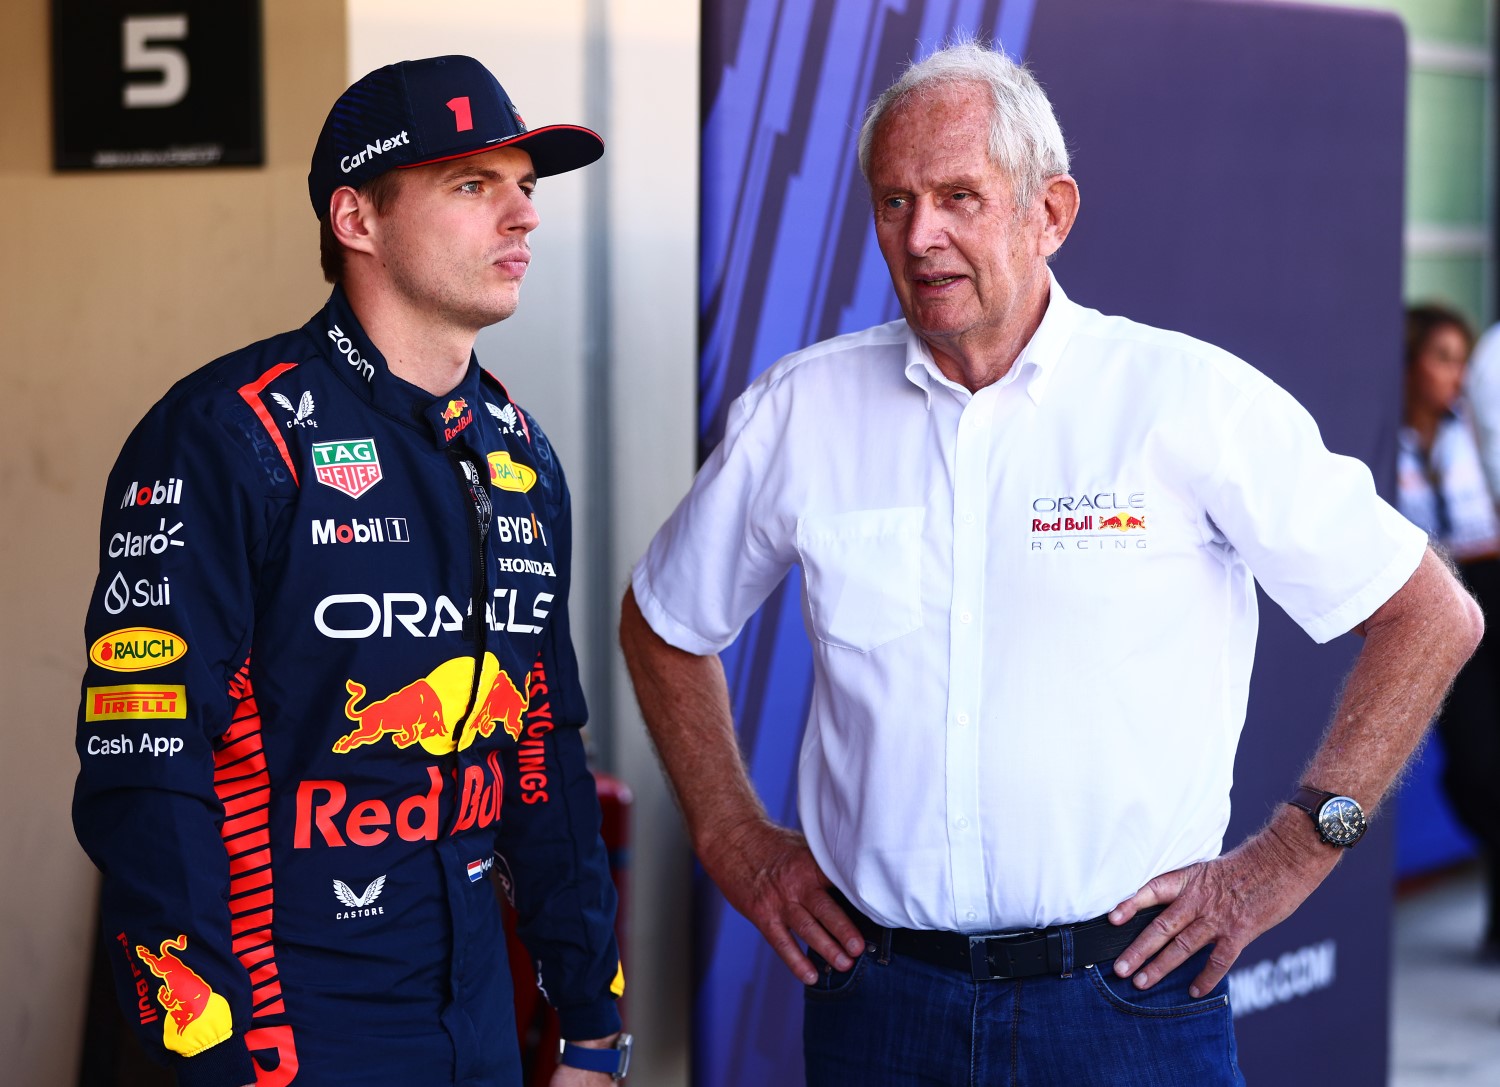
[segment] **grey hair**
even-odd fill
[[[988,148],[991,162],[1005,171],[1012,183],[1018,205],[1029,205],[1046,179],[1069,171],[1069,156],[1049,99],[1030,72],[1001,53],[973,40],[961,40],[910,64],[900,77],[875,100],[867,110],[858,137],[858,159],[861,172],[869,182],[873,141],[876,131],[891,110],[914,95],[940,85],[974,83],[989,87],[993,101]]]

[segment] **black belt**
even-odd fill
[[[1074,924],[1002,934],[969,934],[932,930],[888,929],[880,926],[846,903],[841,894],[833,892],[867,940],[879,946],[888,946],[892,954],[908,956],[942,968],[956,970],[978,980],[1007,980],[1064,973],[1064,934],[1072,934],[1072,961],[1079,966],[1109,962],[1118,957],[1165,907],[1161,906],[1139,911],[1130,921],[1117,927],[1104,916]]]

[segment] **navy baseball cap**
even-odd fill
[[[573,170],[596,161],[603,153],[603,140],[593,131],[576,125],[550,125],[530,131],[496,77],[480,62],[468,56],[452,55],[389,64],[362,77],[340,96],[327,117],[314,150],[308,180],[310,198],[319,219],[328,213],[331,194],[342,185],[357,187],[394,168],[406,168],[477,154],[505,146],[519,147],[530,153],[537,176],[548,176]]]

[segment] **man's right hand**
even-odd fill
[[[831,884],[814,859],[802,835],[772,823],[754,790],[737,747],[724,672],[717,655],[698,656],[668,645],[647,623],[630,589],[622,600],[621,643],[644,718],[683,811],[693,843],[705,869],[733,907],[753,923],[796,976],[806,984],[816,983],[817,973],[797,942],[798,937],[840,971],[850,969],[865,943],[858,930],[826,891]]]
[[[791,971],[805,984],[815,984],[819,975],[799,944],[799,939],[840,971],[850,970],[866,944],[863,936],[827,891],[831,884],[814,859],[803,835],[761,818],[741,824],[724,836],[722,844],[702,848],[703,866],[732,906],[753,923]]]

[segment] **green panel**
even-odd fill
[[[1407,24],[1409,37],[1418,40],[1428,40],[1485,46],[1487,41],[1486,26],[1486,0],[1403,0],[1392,7],[1400,12]]]
[[[1401,16],[1407,27],[1409,37],[1415,40],[1483,46],[1487,44],[1486,0],[1319,0],[1327,6],[1357,7],[1395,12]]]
[[[1406,216],[1408,222],[1438,224],[1481,224],[1487,220],[1487,204],[1484,194],[1484,130],[1486,83],[1482,78],[1425,72],[1412,72],[1409,91]]]
[[[1435,301],[1457,308],[1480,330],[1486,326],[1490,310],[1484,291],[1483,260],[1478,257],[1444,257],[1423,256],[1406,258],[1404,296],[1408,304]]]

